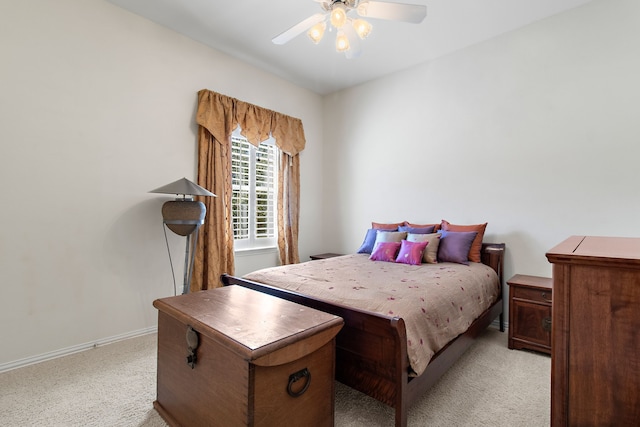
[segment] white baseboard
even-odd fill
[[[157,333],[157,325],[150,327],[118,335],[97,340],[97,341],[81,344],[54,351],[9,362],[0,364],[0,373],[19,368],[65,356],[101,346],[128,339],[153,333]]]

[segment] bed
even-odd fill
[[[474,280],[469,274],[491,277],[488,281],[494,283],[492,290],[471,297],[482,301],[481,309],[452,329],[454,334],[446,339],[440,336],[424,338],[430,343],[424,345],[420,330],[416,331],[414,315],[395,308],[397,300],[417,299],[397,296],[393,293],[401,287],[412,288],[413,276],[403,276],[404,285],[390,284],[382,297],[379,306],[363,306],[353,298],[341,296],[337,299],[329,297],[336,284],[321,276],[323,271],[343,277],[340,281],[356,291],[365,292],[374,286],[353,276],[372,276],[371,271],[359,272],[358,264],[380,269],[378,281],[385,280],[385,272],[397,268],[390,263],[369,261],[368,255],[356,254],[261,270],[241,278],[227,275],[222,276],[223,285],[240,285],[340,316],[346,323],[336,339],[336,380],[395,408],[395,426],[406,427],[408,407],[439,379],[469,347],[477,336],[498,317],[500,330],[504,332],[502,295],[504,244],[481,243],[481,263],[470,263],[467,267],[449,263],[399,267],[406,275],[411,270],[425,269],[441,283],[450,270],[456,285],[450,286],[468,293]],[[449,320],[459,316],[428,314],[424,309],[424,297],[416,308],[434,323],[447,323],[443,328],[449,328]],[[335,272],[334,265],[341,264],[342,268],[353,261],[353,274]],[[452,303],[456,311],[473,311],[467,303]],[[284,283],[284,276],[294,277],[290,284]],[[315,268],[309,272],[306,268]]]

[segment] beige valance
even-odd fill
[[[241,128],[241,134],[247,138],[248,142],[256,146],[268,139],[270,134],[275,138],[278,148],[293,158],[305,148],[305,140],[303,126],[300,119],[289,116],[248,103],[208,90],[204,89],[198,92],[198,105],[196,121],[210,132],[217,141],[225,141],[230,134],[220,134],[232,131],[238,124]]]

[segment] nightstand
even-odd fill
[[[324,253],[320,254],[312,255],[310,256],[311,260],[317,260],[330,258],[340,256],[344,255],[343,254],[335,253]]]
[[[551,354],[551,324],[552,302],[552,278],[523,275],[517,274],[507,281],[509,288],[509,314],[508,345],[509,349],[527,349]]]

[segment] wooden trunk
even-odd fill
[[[334,422],[334,380],[335,336],[344,323],[339,317],[237,286],[216,289],[156,300],[153,305],[159,310],[158,333],[158,370],[157,399],[153,405],[170,426],[292,426],[307,425],[332,426]],[[198,339],[193,367],[186,359],[191,353],[187,339],[189,327],[193,329]]]
[[[640,419],[640,239],[573,236],[549,251],[546,256],[553,266],[552,363],[552,383],[551,426],[637,426]]]

